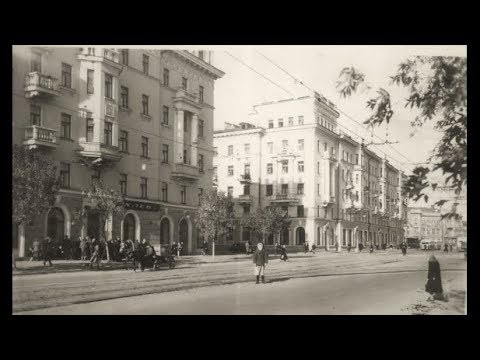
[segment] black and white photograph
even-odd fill
[[[467,45],[12,45],[12,315],[467,315]]]

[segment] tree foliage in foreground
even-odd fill
[[[427,202],[429,196],[423,191],[427,188],[436,189],[438,183],[431,183],[428,179],[428,174],[439,169],[445,177],[445,185],[451,187],[458,196],[467,184],[467,98],[466,77],[467,65],[466,58],[457,57],[423,56],[417,56],[400,63],[396,73],[390,77],[392,84],[405,87],[409,92],[409,96],[405,99],[404,106],[416,109],[420,112],[411,123],[412,127],[419,127],[429,121],[435,121],[434,128],[444,134],[432,151],[428,161],[432,164],[431,168],[425,167],[416,167],[403,185],[403,193],[411,199],[417,201],[422,198]],[[368,100],[367,105],[372,111],[372,115],[366,120],[365,124],[378,126],[385,122],[388,124],[394,113],[390,95],[385,89],[378,89],[378,97]],[[346,97],[355,92],[365,80],[365,76],[357,69],[352,67],[342,69],[337,87],[339,94]],[[444,214],[448,217],[457,216],[453,206],[452,212]],[[440,200],[434,205],[441,206],[449,200]]]
[[[17,225],[33,221],[34,217],[48,211],[55,204],[55,196],[59,188],[59,183],[57,173],[57,167],[54,161],[43,155],[37,150],[29,150],[21,146],[14,145],[12,149],[12,217],[13,223]]]
[[[289,228],[291,222],[289,216],[283,211],[277,207],[267,207],[264,209],[258,209],[247,217],[242,220],[242,226],[250,228],[259,237],[265,242],[265,237],[271,234],[276,235]]]
[[[108,241],[107,222],[112,217],[122,217],[125,211],[125,202],[123,197],[118,190],[108,187],[100,180],[95,180],[88,189],[83,189],[83,195],[92,205],[91,210],[82,209],[74,215],[78,218],[84,218],[88,216],[88,211],[94,211],[99,218],[99,233],[101,238],[100,240]],[[110,255],[108,251],[108,247],[106,247],[107,251],[107,259],[110,260]]]
[[[212,241],[216,241],[220,237],[228,234],[233,229],[235,217],[234,216],[234,204],[231,198],[223,192],[211,191],[202,195],[200,199],[200,204],[197,213],[197,227],[206,239]]]

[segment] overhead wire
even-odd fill
[[[289,72],[274,62],[266,56],[259,52],[255,51],[260,55],[275,66],[291,77],[297,83],[303,86],[309,90],[314,92],[321,93],[311,88],[305,83],[294,76]],[[376,134],[372,134],[377,138],[389,146],[396,152],[404,158],[410,163],[413,163],[413,161],[409,159],[390,144],[389,145],[388,141],[382,138]],[[338,111],[352,121],[361,126],[365,128],[365,125],[360,123],[348,114],[342,110],[338,108]],[[381,151],[385,155],[390,157],[395,160],[401,164],[405,164],[399,161],[391,156],[387,155],[385,152]],[[341,126],[338,122],[336,123]]]

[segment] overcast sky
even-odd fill
[[[224,46],[216,47],[214,65],[226,73],[224,77],[215,82],[215,129],[222,129],[224,121],[236,123],[247,120],[253,105],[258,103],[308,95],[310,92],[262,56],[262,54],[311,88],[318,91],[337,105],[339,109],[361,123],[371,114],[366,107],[366,100],[377,96],[376,89],[383,88],[390,92],[395,113],[389,126],[389,141],[400,141],[394,146],[402,155],[385,145],[374,148],[379,154],[383,150],[396,166],[399,162],[408,163],[401,166],[406,170],[413,168],[408,162],[424,162],[441,135],[429,125],[417,132],[414,137],[410,137],[412,130],[410,123],[415,118],[415,112],[405,109],[404,105],[407,92],[401,88],[390,84],[390,77],[395,73],[399,63],[413,55],[437,55],[466,56],[466,46]],[[341,69],[347,66],[354,66],[365,74],[367,83],[372,87],[368,93],[357,94],[347,99],[340,98],[335,87]],[[366,142],[370,141],[371,133],[341,114],[339,123],[354,133],[364,137]],[[283,90],[248,68],[233,58],[228,53],[250,66],[280,86]],[[374,133],[382,138],[386,137],[386,126],[375,129]],[[375,142],[380,142],[379,138],[374,138]],[[347,130],[339,126],[339,130]]]

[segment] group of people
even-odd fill
[[[314,244],[310,244],[306,242],[303,244],[304,248],[304,252],[306,255],[309,251],[310,252],[314,254],[315,254],[316,245]]]
[[[170,251],[171,255],[180,257],[182,256],[183,246],[183,242],[177,242],[179,243],[173,242],[170,248]]]

